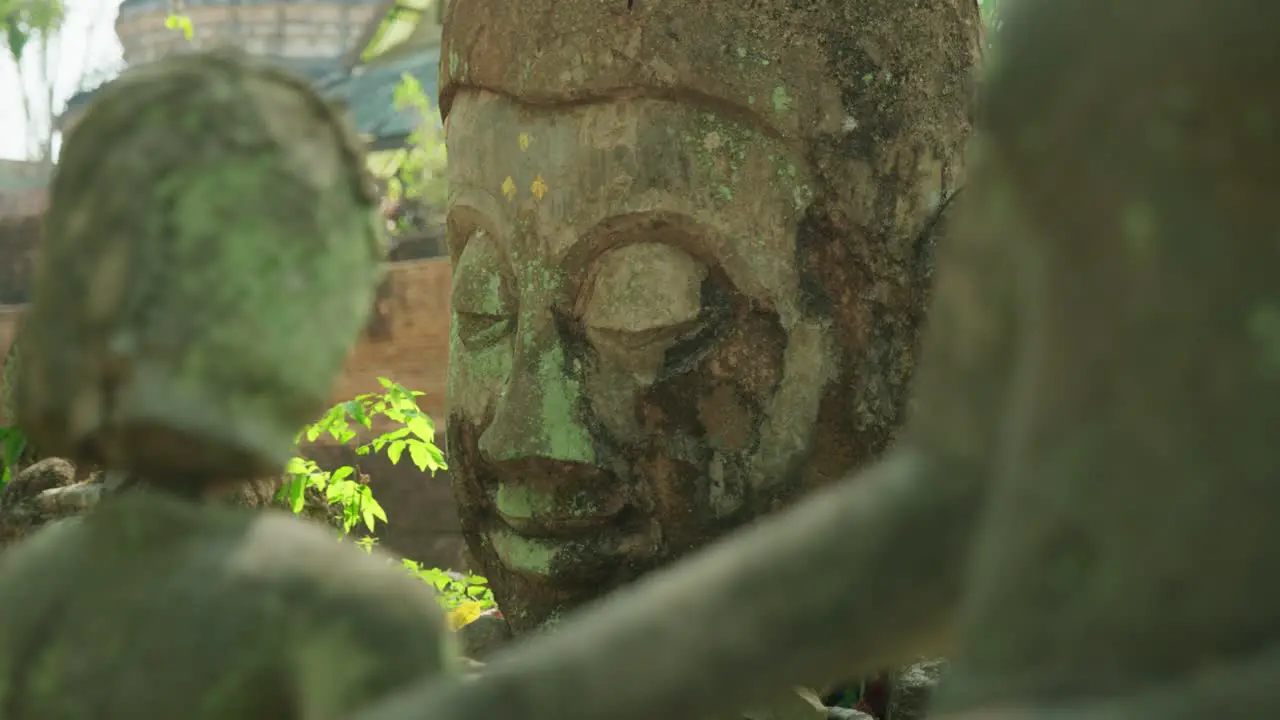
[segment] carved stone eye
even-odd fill
[[[640,243],[626,246],[609,252],[601,259],[582,320],[589,329],[640,334],[686,324],[697,320],[702,307],[701,296],[702,283],[707,277],[707,268],[689,254],[671,245],[655,243]]]
[[[644,380],[653,380],[662,366],[666,352],[676,343],[701,327],[704,321],[702,287],[708,276],[708,268],[686,252],[674,246],[660,243],[638,243],[610,251],[602,257],[589,289],[590,293],[582,317],[588,339],[603,358],[623,366]]]
[[[514,328],[515,305],[503,268],[501,254],[493,237],[482,228],[473,231],[460,256],[453,275],[452,306],[455,317],[457,337],[464,346],[473,351],[484,349],[509,336]]]

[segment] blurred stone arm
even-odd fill
[[[335,543],[330,532],[275,511],[249,514],[238,509],[195,505],[145,492],[110,497],[91,515],[57,521],[0,557],[0,599],[8,609],[0,620],[0,718],[71,718],[90,709],[104,717],[256,718],[279,717],[335,718],[418,677],[456,670],[459,658],[432,591],[397,567],[390,557]],[[99,669],[125,656],[148,686],[145,691]],[[174,648],[188,648],[179,658]]]

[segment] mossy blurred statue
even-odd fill
[[[130,489],[103,497],[93,513],[48,524],[0,557],[0,720],[82,718],[228,720],[337,717],[411,679],[447,671],[456,655],[431,590],[387,559],[336,541],[326,529],[275,511],[253,511],[202,501],[283,471],[296,430],[321,410],[370,309],[383,251],[360,150],[339,116],[302,81],[236,54],[206,53],[168,59],[128,72],[104,90],[65,145],[54,184],[32,308],[25,320],[17,399],[21,426],[45,451],[133,477]]]
[[[735,692],[755,692],[834,667],[869,668],[921,650],[945,655],[951,663],[930,708],[936,720],[1249,720],[1280,717],[1280,577],[1277,572],[1280,447],[1280,242],[1280,89],[1280,5],[1249,0],[1165,0],[1156,14],[1143,2],[1014,2],[993,65],[986,69],[981,134],[960,215],[939,252],[936,292],[916,378],[912,418],[883,461],[667,571],[652,575],[490,662],[476,683],[449,682],[360,716],[362,720],[484,720],[495,717],[556,720],[683,718],[730,707]]]
[[[381,248],[371,189],[361,171],[356,141],[341,130],[335,112],[296,78],[264,71],[248,72],[227,58],[198,55],[130,71],[103,94],[62,155],[54,183],[24,345],[17,400],[19,416],[35,444],[49,453],[159,476],[212,475],[239,477],[272,470],[291,457],[294,432],[324,408],[335,375],[364,321],[380,270]]]
[[[461,527],[475,566],[489,581],[513,632],[529,633],[879,458],[901,428],[931,274],[931,251],[964,175],[973,71],[978,55],[978,7],[971,1],[782,0],[759,3],[468,0],[449,4],[442,32],[439,105],[448,125],[449,245],[453,274],[447,439]],[[882,621],[875,612],[861,617],[870,633]]]

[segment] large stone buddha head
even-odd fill
[[[527,630],[863,464],[882,451],[900,425],[928,283],[931,238],[941,211],[958,187],[968,129],[969,75],[978,53],[978,13],[973,0],[780,0],[768,3],[710,3],[691,0],[464,0],[449,8],[442,44],[440,98],[450,157],[449,243],[454,275],[447,439],[463,527],[477,570],[488,576],[513,630]]]

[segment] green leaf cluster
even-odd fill
[[[166,18],[165,25],[166,29],[181,32],[185,40],[192,40],[194,33],[194,27],[192,21],[188,16],[179,14],[171,14]]]
[[[378,416],[386,417],[398,426],[356,447],[356,453],[362,456],[383,451],[393,464],[398,464],[406,452],[419,471],[434,473],[447,467],[441,450],[434,444],[435,428],[432,419],[418,408],[416,399],[422,392],[409,390],[389,379],[379,377],[384,393],[367,393],[332,407],[318,420],[299,431],[297,439],[313,442],[325,434],[340,444],[347,444],[357,437],[357,427],[371,429],[373,421]],[[377,521],[387,522],[385,511],[373,497],[369,487],[362,482],[357,468],[349,465],[330,471],[321,470],[314,461],[297,456],[288,463],[285,473],[286,480],[278,495],[297,514],[305,507],[306,490],[310,487],[322,492],[328,502],[342,509],[344,535],[362,522],[370,532],[375,531]]]
[[[451,610],[470,602],[478,603],[487,608],[496,606],[493,595],[486,578],[476,575],[461,575],[434,568],[425,568],[421,563],[402,557],[401,562],[406,570],[424,582],[432,586],[437,592],[445,609]]]
[[[25,50],[32,40],[42,36],[47,38],[58,31],[65,18],[65,8],[61,0],[0,0],[0,29],[3,33],[6,47],[12,60],[17,63],[22,60]]]
[[[396,173],[387,179],[387,196],[390,201],[408,200],[428,209],[445,207],[448,193],[447,174],[447,154],[443,129],[431,102],[418,79],[409,73],[404,73],[394,93],[394,103],[397,110],[410,110],[418,120],[413,131],[408,136],[406,146],[396,151]],[[402,232],[410,228],[396,228]]]
[[[0,488],[4,487],[12,480],[18,469],[27,447],[27,442],[25,436],[17,426],[0,426]]]
[[[297,440],[313,442],[325,435],[344,446],[358,438],[360,429],[371,430],[375,418],[381,416],[391,421],[395,427],[355,447],[358,455],[383,452],[394,465],[407,455],[419,471],[432,473],[447,468],[442,451],[435,443],[435,424],[418,406],[416,399],[424,393],[410,390],[386,377],[379,377],[382,393],[366,393],[332,407],[317,420],[300,431]],[[372,534],[378,522],[387,523],[387,515],[353,465],[343,466],[331,471],[322,470],[313,460],[295,456],[287,465],[285,482],[277,496],[296,514],[303,512],[306,502],[306,491],[313,488],[322,493],[327,503],[341,509],[343,537],[361,523]],[[435,588],[442,606],[449,611],[467,603],[477,603],[484,609],[497,606],[485,578],[475,575],[458,576],[442,569],[426,568],[411,559],[401,559],[407,571]],[[363,549],[371,552],[378,540],[367,535],[354,541]]]

